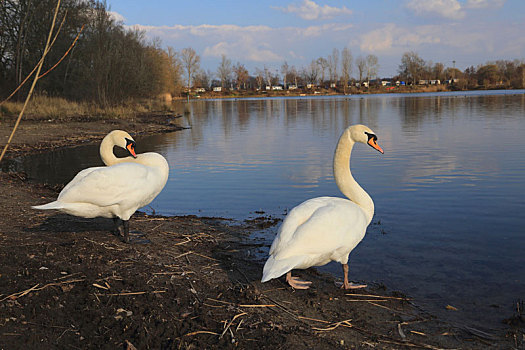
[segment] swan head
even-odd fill
[[[359,125],[353,125],[348,128],[349,137],[355,142],[360,142],[366,144],[370,146],[378,151],[383,154],[384,152],[377,142],[377,137],[375,133],[367,126],[358,124]]]
[[[136,144],[133,138],[126,132],[122,130],[114,130],[107,135],[106,138],[109,138],[113,145],[126,149],[133,158],[137,158],[136,154],[135,149]]]

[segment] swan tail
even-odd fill
[[[300,266],[306,257],[302,256],[296,257],[292,257],[280,260],[276,259],[272,254],[268,259],[263,269],[263,276],[261,282],[266,282],[272,279],[277,278],[285,274],[298,266]]]
[[[49,203],[41,205],[33,206],[30,208],[41,210],[60,209],[62,209],[64,205],[57,201],[54,201]]]

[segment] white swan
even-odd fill
[[[114,219],[117,230],[123,237],[125,242],[129,242],[129,219],[136,210],[150,203],[163,189],[167,181],[169,173],[169,167],[165,158],[157,153],[150,152],[136,155],[135,150],[135,141],[127,132],[120,130],[114,130],[104,137],[100,146],[100,155],[106,166],[88,168],[81,171],[68,183],[60,193],[57,200],[46,204],[31,207],[35,209],[56,209],[71,215],[87,218],[102,217]],[[128,150],[131,156],[123,158],[117,158],[113,152],[114,145]]]
[[[286,281],[293,287],[299,289],[307,289],[312,282],[302,281],[291,275],[291,269],[304,269],[314,266],[322,266],[331,261],[338,261],[343,265],[344,281],[342,287],[346,289],[367,287],[364,285],[355,285],[348,282],[348,259],[350,253],[364,237],[367,227],[371,221],[374,213],[374,204],[371,198],[359,185],[352,176],[349,166],[350,155],[355,142],[366,143],[383,154],[383,150],[377,143],[377,137],[372,130],[363,125],[354,125],[347,128],[342,134],[336,147],[333,164],[334,176],[337,185],[341,192],[351,200],[334,197],[320,197],[307,200],[291,210],[281,225],[269,251],[270,255],[263,269],[262,283],[286,274]]]

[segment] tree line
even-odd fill
[[[434,63],[423,59],[415,52],[411,51],[403,54],[398,70],[399,75],[394,79],[400,79],[412,84],[417,84],[421,80],[452,80],[456,87],[462,89],[491,88],[497,87],[504,88],[525,88],[525,60],[499,60],[475,67],[471,66],[467,68],[463,72],[454,67],[446,67],[441,63]]]
[[[50,70],[57,62],[61,62],[51,73],[39,81],[38,91],[52,96],[58,96],[81,101],[92,101],[102,105],[118,104],[133,99],[151,97],[166,91],[177,93],[177,86],[181,85],[181,66],[173,49],[162,50],[158,41],[146,42],[144,32],[126,28],[111,17],[105,2],[90,0],[62,0],[58,17],[58,22],[53,45],[46,57],[42,71]],[[56,5],[56,0],[1,0],[0,5],[0,97],[5,97],[18,87],[37,64],[42,56],[44,47]],[[79,39],[71,49],[71,45],[80,32]],[[20,96],[25,96],[24,86],[19,92]]]
[[[160,40],[146,41],[144,32],[127,28],[111,17],[106,1],[88,0],[62,0],[59,16],[61,22],[52,49],[47,55],[43,71],[51,69],[56,63],[60,62],[49,75],[39,81],[38,89],[41,94],[64,97],[73,100],[94,102],[101,105],[119,104],[131,100],[150,98],[166,93],[177,96],[198,88],[210,89],[215,86],[232,89],[264,89],[268,86],[301,87],[309,84],[334,88],[346,93],[348,86],[353,83],[378,79],[379,62],[377,56],[371,54],[354,58],[349,48],[333,49],[329,55],[315,59],[303,67],[296,67],[284,62],[276,69],[265,65],[257,68],[251,74],[242,62],[233,63],[226,55],[222,56],[216,71],[202,69],[200,55],[189,46],[178,51],[171,47],[162,48]],[[4,97],[20,85],[40,59],[52,18],[52,12],[57,0],[0,0],[0,97]],[[525,64],[523,60],[502,60],[468,68],[464,71],[422,59],[416,52],[406,52],[402,57],[395,80],[401,80],[409,84],[416,84],[421,80],[452,80],[455,87],[463,89],[500,87],[509,88],[523,88],[525,84]],[[78,40],[71,50],[71,45],[78,36]],[[18,93],[23,96],[24,88]]]

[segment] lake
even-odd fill
[[[376,209],[374,218],[363,241],[352,253],[349,262],[351,280],[382,284],[407,294],[426,310],[452,321],[487,329],[502,327],[502,319],[513,315],[517,301],[525,298],[525,90],[509,91],[370,95],[325,97],[201,100],[191,101],[187,107],[188,113],[178,119],[179,125],[192,128],[168,134],[137,138],[137,152],[156,151],[166,156],[172,169],[166,188],[145,211],[169,215],[217,216],[242,220],[262,215],[282,218],[288,210],[307,199],[319,196],[341,196],[332,176],[332,158],[336,143],[344,128],[355,123],[366,124],[376,132],[379,143],[385,151],[383,155],[360,143],[354,149],[351,162],[352,174],[374,200]],[[97,145],[88,145],[19,160],[19,166],[33,178],[50,183],[68,182],[81,168],[100,164]],[[251,233],[253,239],[265,243],[255,258],[263,261],[278,227]],[[340,265],[330,264],[321,269],[341,278]],[[446,310],[447,304],[459,311]]]

